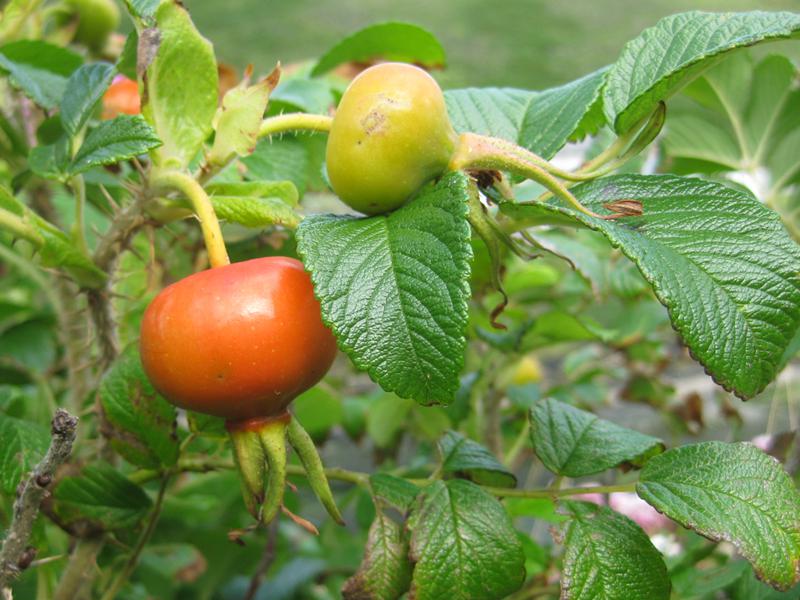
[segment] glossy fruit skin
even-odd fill
[[[102,113],[102,119],[112,119],[121,114],[135,115],[141,112],[139,91],[137,82],[122,76],[117,76],[104,94],[102,101],[103,108]]]
[[[67,9],[78,17],[78,25],[75,35],[75,40],[96,51],[101,51],[110,34],[117,29],[120,23],[120,11],[114,0],[65,0],[64,3]]]
[[[236,421],[281,415],[294,398],[317,383],[330,368],[336,353],[336,339],[321,320],[320,307],[313,293],[312,283],[301,262],[287,257],[267,257],[232,264],[196,273],[164,289],[146,309],[141,328],[140,351],[145,372],[157,390],[176,406]]]
[[[445,172],[457,141],[457,137],[449,121],[442,92],[435,80],[422,69],[404,63],[382,63],[366,69],[353,80],[343,95],[332,124],[327,144],[326,157],[327,172],[334,191],[351,208],[369,215],[385,213],[401,206],[425,183]]]

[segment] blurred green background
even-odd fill
[[[477,86],[512,86],[537,89],[564,83],[615,60],[625,43],[663,16],[688,10],[727,11],[750,10],[800,10],[800,0],[637,0],[500,0],[493,2],[481,0],[284,0],[185,0],[195,21],[206,36],[213,40],[219,59],[240,67],[253,62],[257,72],[264,72],[278,60],[285,64],[317,56],[343,37],[369,24],[390,20],[401,20],[415,23],[428,29],[440,39],[447,52],[449,65],[444,72],[437,75],[444,87]]]

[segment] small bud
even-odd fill
[[[27,569],[31,564],[35,558],[37,553],[37,549],[29,545],[22,553],[17,563],[17,567],[18,567],[20,571]]]

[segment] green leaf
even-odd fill
[[[323,318],[336,334],[340,346],[360,369],[365,370],[384,389],[425,404],[446,404],[452,401],[459,384],[458,378],[464,358],[471,251],[467,211],[468,179],[462,173],[451,173],[438,183],[426,186],[415,199],[390,215],[364,218],[346,216],[316,215],[307,217],[298,228],[298,250],[311,274],[322,308]]]
[[[107,63],[97,63],[89,65],[83,65],[74,72],[69,79],[61,103],[61,122],[66,132],[71,136],[76,136],[86,123],[112,81],[115,73],[115,68]]]
[[[143,19],[152,19],[155,15],[156,11],[158,8],[161,0],[124,0],[127,8],[131,15]]]
[[[316,114],[327,114],[329,110],[335,103],[330,83],[324,80],[296,77],[281,82],[270,96],[270,114],[283,111],[290,110]]]
[[[38,250],[39,259],[44,266],[63,268],[79,285],[94,289],[100,287],[105,283],[107,275],[95,265],[91,258],[75,246],[68,236],[53,225],[40,217],[13,196],[9,190],[0,185],[0,207],[23,217],[35,226],[43,238],[43,244]]]
[[[619,58],[609,71],[603,97],[606,116],[617,132],[624,133],[652,112],[660,101],[667,99],[704,70],[714,64],[723,53],[762,42],[790,37],[800,30],[800,15],[786,12],[707,13],[694,11],[669,16],[662,19],[653,27],[647,29],[625,46]]]
[[[296,228],[300,222],[300,217],[293,209],[280,199],[274,198],[265,198],[215,195],[211,199],[218,218],[252,228],[261,228],[272,225],[281,225],[291,228]]]
[[[248,178],[267,181],[291,181],[302,196],[309,187],[320,187],[322,166],[325,154],[326,136],[318,135],[284,135],[279,139],[265,138],[259,141],[253,154],[242,159],[242,163],[246,166]]]
[[[414,402],[408,399],[399,398],[393,394],[387,392],[371,403],[368,410],[366,428],[369,436],[378,448],[390,448],[396,443],[401,432],[405,430],[407,420]]]
[[[370,474],[370,487],[376,503],[381,502],[402,512],[406,512],[412,505],[420,491],[419,487],[407,480],[383,473]]]
[[[800,112],[800,92],[794,85],[798,70],[788,57],[769,55],[756,64],[752,52],[738,52],[706,72],[684,90],[686,96],[695,102],[679,104],[671,110],[669,124],[664,140],[664,147],[671,157],[691,161],[691,165],[708,164],[711,170],[753,170],[763,166],[770,171],[771,188],[766,197],[772,196],[789,184],[800,169],[800,120],[796,117]]]
[[[324,438],[333,427],[341,423],[343,416],[343,411],[341,399],[317,385],[299,396],[292,402],[293,414],[303,427],[314,440]]]
[[[43,426],[0,413],[0,438],[3,442],[0,446],[0,492],[12,498],[18,485],[25,474],[31,471],[46,453],[50,438],[48,430]]]
[[[0,46],[0,70],[7,74],[12,85],[20,90],[33,101],[46,109],[53,109],[57,107],[67,86],[67,79],[82,63],[81,56],[69,50],[39,40],[23,40]]]
[[[426,488],[420,496],[407,526],[411,533],[410,557],[414,565],[411,595],[415,600],[430,600],[444,598],[451,600],[492,600],[503,598],[520,588],[525,578],[523,549],[510,520],[502,506],[495,498],[478,486],[468,481],[456,479],[447,482],[437,481]]]
[[[53,493],[53,507],[61,525],[74,526],[79,524],[84,527],[95,528],[103,530],[119,530],[135,527],[147,513],[151,505],[151,501],[141,487],[133,483],[108,464],[100,463],[84,467],[80,475],[64,477],[57,485]]]
[[[438,445],[442,460],[442,468],[445,473],[463,474],[479,485],[514,488],[517,482],[515,476],[495,458],[488,449],[454,431],[449,431],[439,440]]]
[[[369,62],[376,59],[382,60],[414,63],[429,69],[434,68],[442,68],[445,64],[445,52],[438,40],[428,31],[416,25],[398,22],[388,22],[369,26],[342,40],[322,56],[312,70],[310,75],[315,76],[323,74],[346,62]]]
[[[177,463],[179,442],[176,433],[176,409],[155,391],[143,370],[137,345],[128,347],[115,361],[103,378],[100,387],[100,400],[106,420],[112,430],[103,433],[111,439],[111,446],[128,461],[139,467],[155,469]]]
[[[142,106],[142,113],[164,144],[152,154],[157,165],[184,167],[194,158],[211,132],[218,99],[218,72],[212,46],[197,30],[183,5],[173,0],[167,0],[160,5],[155,15],[160,42],[155,57],[145,71],[146,83]]]
[[[292,208],[298,205],[299,195],[296,186],[290,181],[248,181],[246,182],[213,182],[206,185],[205,189],[210,195],[231,196],[243,196],[259,198],[277,198]]]
[[[401,526],[378,509],[369,531],[363,560],[355,574],[346,581],[342,589],[343,599],[348,600],[396,600],[408,589],[411,581],[411,567],[408,557],[408,541]]]
[[[272,91],[277,83],[278,71],[276,70],[273,74],[251,86],[241,84],[230,89],[223,98],[221,107],[217,110],[215,120],[215,136],[213,145],[207,157],[209,165],[225,165],[235,156],[247,156],[255,150],[262,121]]]
[[[720,385],[746,399],[758,393],[773,379],[782,355],[800,322],[800,277],[797,270],[800,250],[787,234],[777,215],[745,191],[698,179],[664,176],[621,175],[599,179],[572,189],[577,198],[591,209],[602,212],[604,203],[622,198],[642,201],[643,216],[610,221],[593,218],[557,203],[503,206],[503,212],[521,220],[552,214],[569,215],[577,222],[599,231],[615,246],[635,262],[661,302],[668,308],[673,325],[696,358]]]
[[[759,578],[777,589],[786,590],[800,580],[800,494],[778,461],[748,443],[705,442],[672,449],[651,460],[642,471],[637,487],[639,496],[670,518],[712,540],[731,542],[753,566]]]
[[[10,360],[13,365],[18,365],[30,371],[42,373],[46,372],[52,365],[57,356],[54,330],[52,321],[45,317],[36,317],[3,329],[0,335],[0,358]]]
[[[559,475],[578,477],[598,473],[625,463],[639,467],[652,457],[664,450],[664,444],[658,439],[615,424],[599,418],[592,414],[551,398],[547,398],[538,402],[530,411],[531,438],[536,454],[549,470]]]
[[[152,127],[139,115],[122,115],[111,120],[103,122],[89,133],[73,159],[70,169],[72,175],[81,173],[94,166],[113,164],[142,154],[162,144]]]
[[[516,143],[546,158],[551,158],[570,139],[581,138],[589,133],[595,133],[604,123],[604,117],[599,109],[600,93],[608,68],[606,67],[565,85],[537,92],[507,88],[474,88],[445,91],[445,97],[450,117],[457,132],[471,132],[503,138]]]
[[[664,560],[643,530],[630,519],[608,508],[587,502],[568,501],[563,503],[564,511],[570,518],[557,535],[558,540],[565,548],[562,576],[561,599],[566,600],[669,600],[671,585]]]
[[[63,135],[59,140],[52,144],[42,145],[34,147],[30,151],[28,159],[28,165],[31,171],[37,175],[44,178],[63,181],[67,180],[70,161],[69,139]]]

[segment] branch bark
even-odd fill
[[[43,498],[57,468],[69,458],[76,433],[78,419],[62,409],[57,409],[51,425],[52,440],[46,455],[20,487],[18,496],[14,504],[12,521],[0,552],[0,590],[9,587],[12,581],[28,566],[35,556],[35,550],[28,547],[28,541]]]

